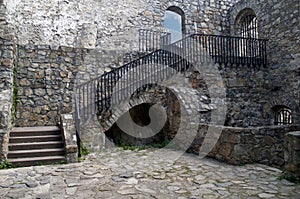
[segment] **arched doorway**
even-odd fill
[[[164,18],[164,28],[168,30],[171,34],[171,41],[172,43],[181,39],[185,33],[185,17],[184,13],[180,8],[175,6],[171,6],[166,10]]]

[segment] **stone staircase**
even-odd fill
[[[8,156],[8,161],[13,164],[17,166],[30,166],[47,164],[60,163],[65,160],[65,151],[64,144],[60,128],[56,126],[50,126],[48,127],[22,127],[14,128],[10,133],[9,145]]]

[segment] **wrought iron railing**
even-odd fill
[[[267,62],[266,55],[266,40],[258,39],[252,39],[237,37],[218,36],[214,35],[193,34],[183,39],[169,45],[162,45],[160,49],[154,51],[119,68],[110,71],[86,83],[81,85],[76,88],[76,94],[78,97],[78,108],[81,121],[86,121],[92,115],[99,114],[109,109],[113,103],[121,102],[130,97],[129,95],[133,93],[138,89],[147,87],[146,80],[151,79],[151,82],[159,82],[174,75],[174,71],[182,71],[186,70],[194,63],[213,61],[223,64],[235,64],[251,66],[266,66]],[[165,70],[169,68],[173,70]]]
[[[167,45],[171,44],[171,33],[164,31],[159,31],[147,29],[140,29],[139,32],[139,52],[152,52],[152,51],[160,49]]]
[[[191,36],[193,37],[193,43],[200,44],[203,48],[205,53],[212,57],[217,63],[224,64],[240,64],[250,66],[267,66],[266,44],[267,40],[263,39],[259,39],[239,37],[234,37],[211,35],[196,34]]]

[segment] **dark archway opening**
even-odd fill
[[[165,92],[160,99],[161,103],[165,109],[167,117],[167,120],[164,125],[162,129],[157,133],[151,137],[144,138],[136,137],[130,135],[125,132],[123,132],[117,124],[117,122],[113,124],[113,126],[109,130],[105,132],[107,138],[117,146],[128,146],[139,147],[143,146],[148,147],[156,147],[160,148],[165,146],[175,137],[179,127],[180,121],[180,105],[178,100],[176,96],[173,92],[168,89],[167,88]],[[134,107],[129,110],[130,115],[134,123],[142,127],[146,127],[151,121],[149,114],[150,107],[155,104],[147,103],[143,103]],[[125,113],[117,120],[123,120],[125,116]]]
[[[153,136],[151,137],[145,138],[135,137],[124,132],[118,127],[117,122],[115,123],[114,123],[112,127],[105,133],[108,139],[118,146],[152,146],[157,145],[160,143],[162,144],[167,142],[168,139],[166,138],[165,133],[167,131],[168,125],[168,121],[165,125],[162,130]],[[146,127],[151,121],[150,117],[149,116],[149,111],[150,107],[154,104],[144,103],[137,106],[136,106],[129,110],[130,115],[134,123],[142,127]],[[124,115],[122,115],[119,119],[123,119]]]

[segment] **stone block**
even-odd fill
[[[78,150],[77,141],[75,124],[73,119],[72,115],[68,114],[63,114],[60,119],[62,120],[60,122],[63,135],[63,138],[66,151],[66,159],[67,163],[73,163],[78,161]]]
[[[300,141],[300,131],[295,131],[297,132],[291,132],[287,134],[286,134],[284,142],[284,156],[285,162],[285,173],[290,176],[292,176],[299,180],[300,180],[300,152],[298,149]]]
[[[233,145],[228,143],[225,143],[221,145],[219,149],[219,154],[227,158],[229,158],[233,149]]]

